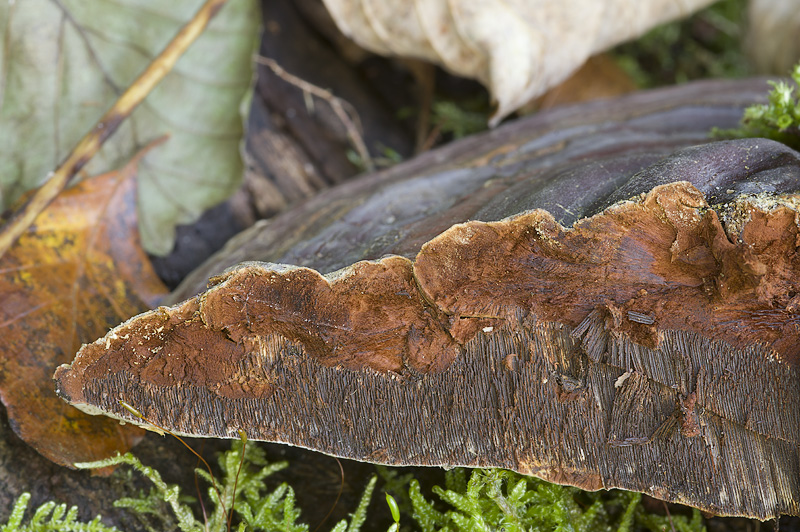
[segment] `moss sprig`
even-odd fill
[[[166,484],[157,470],[143,464],[130,453],[95,462],[76,464],[78,468],[100,468],[127,464],[153,483],[153,487],[148,494],[137,498],[125,498],[115,502],[115,507],[124,507],[138,514],[156,514],[165,501],[176,517],[178,527],[185,532],[199,532],[204,531],[223,532],[229,529],[229,518],[226,510],[232,508],[236,516],[237,526],[232,528],[240,531],[289,532],[308,532],[310,526],[299,521],[302,512],[296,506],[296,499],[294,489],[285,482],[270,491],[264,479],[289,465],[286,461],[270,463],[263,448],[257,445],[247,445],[241,441],[234,441],[230,450],[221,454],[218,461],[222,475],[217,484],[220,493],[213,487],[215,483],[208,471],[198,468],[195,473],[209,484],[208,496],[212,509],[206,519],[200,520],[195,516],[190,506],[184,502],[178,486]],[[367,519],[367,509],[378,478],[375,474],[369,481],[358,506],[348,519],[343,519],[334,526],[333,532],[358,532]]]
[[[383,511],[392,516],[391,532],[418,530],[425,532],[495,531],[522,532],[533,530],[560,532],[629,532],[636,530],[690,532],[706,532],[700,511],[693,510],[690,517],[683,515],[662,516],[646,511],[641,502],[642,494],[620,491],[585,492],[576,488],[551,484],[535,478],[500,469],[470,469],[457,468],[445,473],[444,488],[434,485],[431,496],[424,495],[417,479],[383,470],[380,475],[386,480],[387,504]],[[235,522],[230,529],[242,531],[264,531],[309,532],[309,526],[301,521],[301,511],[296,505],[295,490],[285,482],[271,489],[266,478],[288,466],[286,462],[269,462],[262,447],[235,442],[230,450],[221,454],[218,461],[222,474],[217,484],[220,493],[209,487],[210,513],[199,520],[177,486],[166,483],[157,470],[144,465],[130,453],[105,460],[77,465],[82,468],[99,468],[118,465],[129,466],[149,480],[153,486],[147,495],[117,500],[115,505],[141,515],[163,515],[165,507],[170,508],[179,529],[190,532],[206,531],[221,532],[229,530],[229,520],[225,509],[233,508]],[[41,506],[27,522],[24,518],[30,496],[24,493],[15,504],[8,522],[0,527],[0,532],[90,531],[107,532],[118,530],[102,523],[99,516],[89,523],[77,521],[78,509],[50,502]],[[332,532],[358,532],[368,520],[367,511],[379,476],[374,474],[369,480],[355,512],[332,527]],[[208,471],[197,469],[197,475],[212,484]],[[404,503],[399,503],[389,495],[390,491],[400,496]]]
[[[415,480],[411,481],[409,493],[413,508],[413,517],[422,532],[455,532],[504,530],[508,532],[524,532],[530,530],[562,532],[628,532],[642,529],[657,532],[674,529],[678,532],[705,532],[705,527],[700,511],[694,510],[691,519],[681,515],[666,517],[647,512],[641,505],[641,494],[615,490],[608,492],[584,492],[576,488],[551,484],[538,479],[503,470],[493,469],[475,469],[465,482],[465,470],[457,469],[446,473],[446,488],[434,487],[433,492],[441,501],[430,500],[422,494],[419,483]]]
[[[747,107],[744,112],[739,129],[727,130],[716,129],[711,133],[717,137],[737,138],[758,137],[767,138],[781,142],[795,149],[800,151],[800,92],[800,62],[791,71],[791,82],[785,81],[768,81],[772,88],[767,96],[768,100],[766,104],[758,104]]]
[[[6,524],[0,527],[0,532],[119,532],[117,528],[103,524],[99,515],[89,522],[78,521],[78,509],[75,505],[68,510],[66,504],[58,504],[52,501],[47,502],[38,507],[29,520],[24,522],[24,518],[32,494],[26,492],[20,495],[15,503],[10,516]]]

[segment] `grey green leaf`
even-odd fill
[[[201,0],[27,0],[23,2],[0,2],[0,205],[0,210],[6,209],[26,191],[39,186],[116,99],[202,5]],[[243,130],[243,112],[252,82],[252,60],[260,19],[255,0],[230,0],[167,76],[83,170],[89,176],[115,169],[154,139],[169,134],[168,140],[145,155],[139,171],[140,230],[146,250],[160,255],[171,251],[175,225],[194,221],[206,208],[225,199],[237,186],[242,174],[240,147]]]

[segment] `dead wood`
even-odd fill
[[[579,124],[576,115],[560,115],[572,129],[549,129],[556,113],[539,115],[539,136],[512,143],[500,131],[451,149],[451,155],[472,145],[474,151],[410,178],[415,164],[363,180],[324,196],[333,206],[301,221],[288,215],[269,228],[299,223],[273,253],[316,268],[246,263],[213,280],[210,290],[183,303],[137,316],[81,350],[72,366],[62,366],[56,375],[59,394],[80,408],[139,422],[118,401],[128,402],[154,422],[185,434],[234,438],[241,429],[249,438],[288,443],[350,458],[387,464],[503,467],[588,489],[623,487],[724,515],[744,515],[765,519],[780,514],[800,515],[800,379],[798,319],[800,268],[797,202],[800,154],[764,138],[727,141],[683,149],[661,160],[658,146],[686,143],[693,128],[669,118],[712,117],[707,104],[684,103],[683,111],[656,110],[639,95],[614,104],[626,117],[612,124],[601,118],[611,107],[580,106],[595,122]],[[326,275],[338,261],[378,257],[389,247],[399,254],[355,264]],[[455,170],[472,156],[486,166]],[[369,202],[344,202],[355,193],[369,194]],[[595,157],[556,158],[572,150]],[[448,226],[458,217],[486,220]],[[351,239],[356,249],[339,249]]]

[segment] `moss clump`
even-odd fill
[[[66,505],[53,502],[47,502],[37,508],[29,520],[23,522],[30,498],[30,493],[23,493],[17,500],[6,524],[0,526],[0,532],[119,532],[117,528],[102,524],[100,515],[90,522],[82,522],[78,520],[78,508],[73,506],[68,511]]]
[[[437,508],[438,504],[424,497],[417,481],[412,480],[409,492],[413,508],[413,517],[422,532],[447,531],[481,531],[504,530],[508,532],[542,531],[601,532],[643,530],[658,532],[673,529],[678,532],[695,532],[706,531],[699,510],[694,510],[691,519],[684,516],[660,516],[647,512],[641,505],[641,494],[615,490],[607,492],[585,492],[576,488],[556,485],[508,471],[495,469],[474,470],[467,481],[467,473],[462,468],[447,472],[445,489],[434,487],[433,491],[448,508]]]
[[[735,130],[715,130],[713,135],[732,137],[765,137],[781,142],[795,149],[800,151],[800,94],[794,91],[800,90],[800,62],[794,68],[791,74],[793,84],[786,81],[769,81],[772,88],[768,95],[768,102],[764,104],[753,105],[745,109],[741,122],[740,128]]]
[[[222,532],[227,530],[258,531],[307,532],[310,526],[298,521],[302,512],[295,505],[295,491],[286,483],[282,483],[270,492],[264,479],[288,466],[287,462],[268,462],[264,449],[254,444],[246,445],[236,440],[230,450],[220,455],[219,464],[222,474],[220,481],[213,479],[205,469],[196,469],[197,475],[209,483],[208,496],[212,510],[201,520],[196,517],[192,509],[181,496],[179,487],[163,481],[158,471],[143,464],[131,453],[92,463],[76,464],[79,468],[100,468],[119,465],[129,465],[152,482],[153,488],[148,494],[135,498],[122,499],[115,502],[115,507],[124,507],[140,515],[163,516],[165,503],[172,511],[177,521],[178,528],[185,532]],[[358,532],[366,519],[366,510],[378,477],[374,476],[369,481],[358,506],[349,519],[342,520],[333,527],[333,532]],[[232,507],[234,516],[229,518],[229,511]],[[153,529],[162,529],[158,524]]]
[[[647,512],[641,503],[642,494],[619,491],[585,492],[576,488],[551,484],[538,479],[499,469],[455,469],[445,473],[445,487],[433,486],[433,497],[424,496],[418,480],[409,474],[398,474],[396,469],[378,467],[378,474],[382,477],[387,505],[382,511],[393,521],[387,532],[418,530],[425,532],[454,532],[489,531],[522,532],[531,530],[561,532],[610,532],[647,531],[705,532],[705,525],[699,511],[692,510],[691,518],[683,515],[663,516]],[[232,448],[219,456],[221,478],[215,481],[206,470],[198,469],[196,474],[209,483],[208,498],[211,506],[203,510],[201,520],[177,486],[164,483],[159,472],[143,464],[130,453],[102,461],[77,465],[82,468],[98,468],[113,465],[127,465],[151,481],[153,488],[146,494],[116,501],[115,506],[125,508],[144,518],[150,530],[180,529],[187,532],[258,531],[309,532],[309,526],[301,521],[301,511],[295,505],[295,491],[285,482],[270,490],[266,478],[289,465],[285,462],[270,463],[259,445],[234,442]],[[22,523],[30,495],[24,494],[18,501],[7,524],[0,526],[0,532],[87,531],[111,532],[118,530],[102,524],[99,517],[89,523],[77,522],[77,509],[49,502],[37,509],[30,521]],[[358,532],[367,522],[367,509],[379,476],[374,474],[369,480],[355,511],[332,528],[332,532]],[[171,511],[175,519],[164,515]]]
[[[487,130],[488,114],[488,109],[485,101],[481,98],[474,99],[458,103],[447,100],[435,100],[432,106],[431,122],[435,129],[441,134],[448,136],[454,140]]]

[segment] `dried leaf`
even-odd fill
[[[0,2],[0,54],[3,66],[0,75],[0,158],[0,211],[11,205],[24,191],[37,187],[128,86],[192,15],[199,5],[195,0],[163,2],[157,0],[112,2],[27,0],[25,2]],[[260,18],[253,0],[231,0],[159,85],[86,167],[86,175],[96,175],[122,166],[146,143],[167,133],[171,139],[160,149],[149,152],[142,162],[139,173],[140,229],[146,249],[161,255],[171,251],[175,224],[192,222],[203,210],[227,197],[237,186],[243,171],[239,151],[243,128],[241,107],[252,80],[251,58]]]
[[[640,35],[658,24],[687,15],[692,11],[710,4],[714,0],[659,0],[655,1],[619,0],[600,2],[593,0],[574,0],[555,2],[547,0],[522,1],[488,0],[424,0],[388,2],[384,0],[323,0],[339,28],[362,46],[377,53],[424,59],[438,64],[459,75],[477,79],[489,88],[498,105],[491,124],[496,125],[503,117],[565,79],[592,55]]]
[[[284,442],[349,458],[395,465],[499,466],[588,489],[619,487],[690,505],[718,514],[769,518],[782,513],[800,515],[800,339],[797,328],[800,259],[795,250],[800,234],[800,154],[770,140],[750,139],[686,148],[638,173],[611,194],[612,205],[602,209],[604,184],[575,174],[550,182],[552,194],[584,214],[567,228],[545,210],[533,210],[495,222],[474,221],[456,225],[422,246],[413,261],[399,256],[360,262],[325,276],[310,268],[249,262],[215,279],[210,290],[181,304],[149,312],[123,324],[80,351],[72,365],[57,370],[58,393],[78,407],[143,424],[118,402],[121,398],[157,424],[184,434],[234,438],[243,430],[250,439]],[[772,188],[771,196],[747,192],[753,189]]]
[[[0,261],[0,334],[3,340],[0,350],[0,394],[16,433],[45,457],[62,465],[104,458],[130,447],[141,437],[141,431],[133,427],[123,427],[113,420],[87,415],[65,404],[53,392],[52,371],[58,364],[69,360],[82,343],[91,341],[117,323],[153,306],[166,290],[150,266],[148,258],[139,245],[136,224],[136,159],[118,173],[111,173],[85,181],[65,193],[38,217],[34,225]]]
[[[590,58],[576,71],[564,81],[530,102],[519,109],[521,115],[531,111],[548,109],[556,106],[598,99],[610,98],[635,91],[637,87],[634,81],[617,63],[609,54],[601,54]]]

